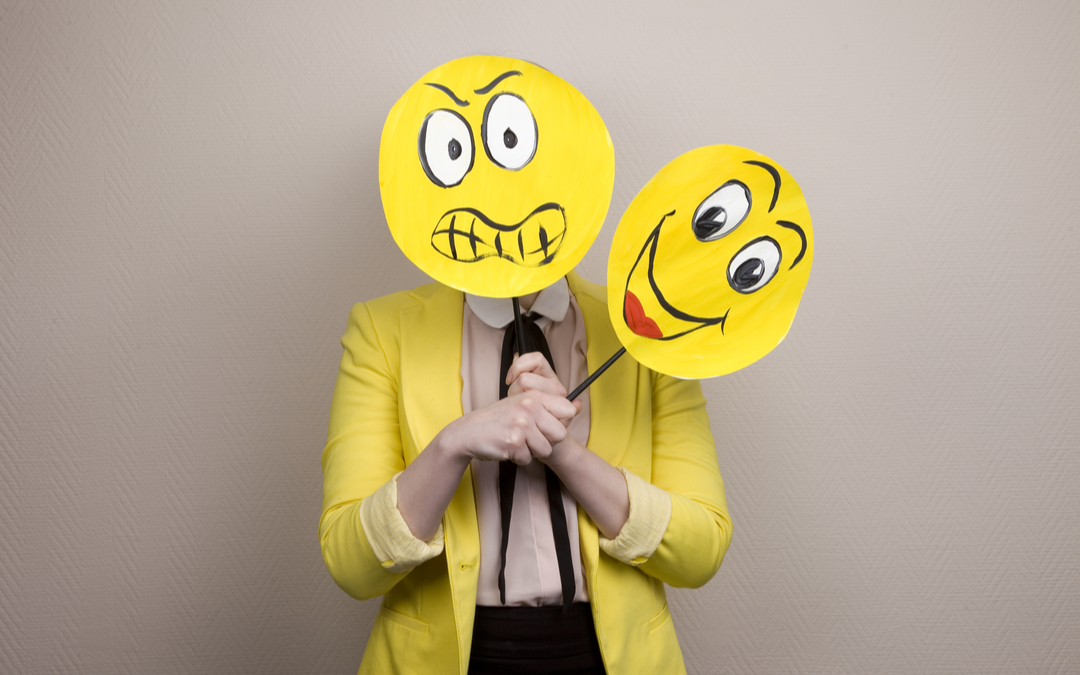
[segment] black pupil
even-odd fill
[[[723,208],[716,206],[708,208],[705,213],[702,214],[701,221],[714,221],[720,224],[726,223],[726,213]]]
[[[450,139],[448,146],[448,150],[449,156],[451,160],[455,160],[459,158],[461,154],[462,150],[460,142],[456,139]]]
[[[757,258],[752,258],[739,265],[734,274],[732,279],[732,283],[735,288],[739,290],[744,290],[753,286],[762,278],[764,270],[764,264],[762,260]]]
[[[506,148],[513,148],[517,145],[518,139],[515,133],[509,128],[504,131],[503,138],[504,144]]]
[[[726,212],[722,207],[714,206],[702,213],[693,224],[693,229],[698,239],[703,240],[714,234],[722,228],[726,222]]]

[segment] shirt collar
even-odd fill
[[[527,314],[539,315],[557,323],[564,319],[569,307],[570,295],[568,284],[564,276],[541,291]],[[511,298],[492,298],[465,293],[465,300],[473,313],[482,321],[493,328],[502,329],[514,321],[513,305]]]

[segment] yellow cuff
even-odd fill
[[[600,536],[599,543],[602,550],[610,556],[634,567],[645,563],[658,547],[667,528],[672,512],[671,496],[665,491],[642,479],[623,467],[617,467],[622,473],[626,481],[629,501],[629,516],[617,537],[613,541]]]
[[[424,542],[414,536],[397,508],[397,480],[399,473],[362,502],[359,509],[361,525],[376,557],[387,571],[397,574],[407,572],[418,565],[440,554],[444,550],[443,531],[441,524],[430,542]]]

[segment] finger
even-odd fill
[[[538,430],[550,444],[555,444],[563,441],[567,435],[567,425],[560,420],[542,408],[534,417],[534,422]]]
[[[509,390],[510,394],[539,390],[554,396],[565,397],[567,392],[561,382],[557,379],[553,377],[544,377],[533,372],[522,372],[511,385]]]
[[[561,420],[569,420],[576,416],[580,409],[576,402],[569,401],[563,396],[558,396],[552,395],[542,392],[529,392],[529,397],[534,399],[540,405],[549,413],[553,416]]]
[[[530,417],[533,423],[540,425],[540,429],[544,436],[552,443],[561,442],[565,436],[565,430],[572,420],[578,409],[576,405],[563,397],[544,394],[540,392],[531,392],[520,400],[521,410]]]
[[[525,444],[519,448],[516,448],[508,455],[507,459],[518,465],[527,465],[532,461],[533,456],[528,444]]]
[[[565,428],[544,411],[540,409],[538,417],[547,417],[542,423],[538,420],[536,424],[531,427],[526,434],[529,452],[531,456],[542,460],[550,456],[552,449],[552,443],[557,442],[550,439],[548,435],[555,428],[562,429],[565,436]]]
[[[527,451],[527,428],[533,423],[527,414],[520,414],[510,417],[502,431],[499,441],[502,449],[505,454],[505,458],[515,461],[515,457],[520,457],[523,451]]]
[[[542,397],[553,404],[560,402],[569,403],[563,398],[548,396],[539,392],[533,392],[528,396],[523,397],[519,403],[521,411],[528,416],[529,425],[525,428],[529,442],[536,440],[535,436],[528,435],[532,427],[536,428],[539,434],[547,440],[548,444],[561,441],[565,436],[565,425],[537,399]]]
[[[506,458],[518,465],[525,465],[531,462],[533,456],[530,447],[535,441],[536,430],[533,416],[536,410],[529,407],[537,408],[537,404],[530,401],[530,405],[522,405],[514,409],[509,420],[505,437],[505,444]]]
[[[576,400],[572,402],[575,406],[575,412],[573,416],[564,418],[559,418],[559,420],[564,426],[568,427],[573,420],[577,414],[580,414],[583,408],[583,404],[580,400]]]
[[[522,372],[532,372],[544,377],[549,377],[554,378],[555,374],[550,365],[542,354],[538,352],[530,352],[516,357],[508,370],[506,383],[511,384]]]

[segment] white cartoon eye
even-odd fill
[[[774,276],[778,270],[781,258],[781,249],[775,240],[766,236],[754,240],[742,248],[732,259],[728,268],[728,281],[732,288],[738,292],[746,294],[753,293],[767,284]]]
[[[692,226],[695,236],[701,241],[713,241],[730,233],[745,219],[750,209],[751,197],[748,188],[739,181],[729,181],[708,196],[699,206],[695,212],[692,222]]]
[[[525,101],[516,95],[504,93],[493,97],[487,105],[482,126],[482,136],[487,156],[498,166],[515,171],[520,169],[530,162],[536,151],[538,133],[535,120]]]
[[[463,117],[451,110],[435,110],[426,117],[420,130],[418,146],[420,162],[429,179],[439,187],[451,187],[460,183],[473,165],[473,141],[470,127]]]

